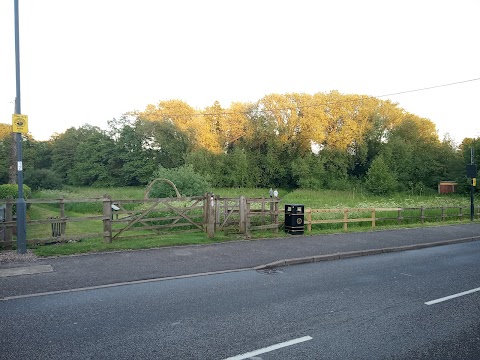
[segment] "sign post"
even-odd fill
[[[18,193],[16,205],[17,237],[17,253],[22,254],[26,254],[26,204],[23,192],[23,165],[22,134],[28,132],[28,117],[25,115],[21,115],[20,76],[19,35],[19,11],[18,0],[14,0],[15,52],[16,78],[16,88],[15,113],[12,117],[12,124],[13,130],[16,134],[17,158],[17,175]]]

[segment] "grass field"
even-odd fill
[[[387,198],[372,196],[360,191],[341,191],[325,190],[319,191],[301,190],[287,191],[279,188],[280,206],[280,221],[283,221],[283,208],[285,204],[304,204],[305,208],[322,209],[367,208],[469,207],[470,201],[469,196],[456,194],[452,195],[418,196],[407,194],[397,194]],[[50,256],[110,250],[151,248],[156,247],[193,244],[201,244],[241,239],[243,235],[218,233],[214,239],[210,239],[202,232],[173,232],[142,238],[136,238],[115,240],[109,244],[105,244],[101,237],[87,238],[78,242],[44,245],[35,247],[35,253],[41,256]],[[60,191],[38,191],[33,194],[33,198],[40,199],[72,199],[101,198],[105,195],[109,195],[113,200],[143,199],[145,187],[101,188],[83,188],[71,187]],[[102,203],[76,203],[65,205],[66,216],[70,218],[101,214]],[[237,197],[241,195],[248,197],[268,197],[268,189],[254,188],[241,189],[220,188],[211,190],[214,194],[224,197]],[[101,220],[68,223],[67,234],[74,237],[78,234],[98,233],[102,231],[102,225]],[[58,205],[50,204],[32,204],[28,214],[32,220],[58,216],[59,212]],[[406,221],[400,226],[397,221],[383,222],[377,224],[378,229],[410,226],[424,226],[441,225],[438,221],[432,220],[421,224],[419,219],[415,221]],[[36,238],[49,236],[50,226],[31,225],[27,229],[27,238]],[[342,232],[342,224],[323,224],[313,226],[311,234]],[[372,231],[371,223],[350,223],[348,231]],[[286,236],[283,232],[275,233],[266,231],[252,233],[252,238],[258,238]],[[343,213],[326,215],[332,218],[342,218]],[[396,216],[396,213],[382,213],[381,217]],[[442,224],[459,223],[450,219]],[[439,216],[439,209],[437,213],[428,215]],[[369,216],[367,212],[359,216]],[[405,211],[404,216],[408,217],[409,213]]]

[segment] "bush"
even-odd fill
[[[18,185],[16,184],[2,184],[4,185],[0,185],[0,199],[6,199],[10,197],[15,198],[15,200],[18,196]],[[30,198],[32,194],[31,189],[27,185],[23,185],[24,199],[26,199]],[[14,205],[13,208],[13,214],[16,214],[16,205]],[[30,208],[31,204],[27,204],[26,206],[27,210],[27,212]]]
[[[4,185],[0,185],[0,199],[7,199],[8,197],[17,198],[18,196],[18,185],[16,184],[2,184]],[[26,185],[23,185],[24,199],[30,198],[32,193],[30,187]]]
[[[173,182],[182,196],[199,196],[207,192],[210,185],[206,177],[196,173],[191,165],[187,165],[171,169],[162,168],[154,174],[155,179],[167,179]],[[154,184],[148,195],[151,198],[176,197],[175,191],[171,185],[163,181],[159,181]]]
[[[42,189],[47,190],[54,190],[61,189],[63,186],[62,182],[59,176],[53,171],[49,169],[35,169],[31,170],[27,170],[25,173],[25,182],[34,190]]]

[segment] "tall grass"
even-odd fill
[[[320,209],[323,208],[386,208],[401,207],[405,208],[412,207],[468,206],[470,202],[469,198],[465,196],[456,194],[440,195],[425,195],[421,196],[402,193],[397,194],[387,197],[374,196],[367,193],[354,191],[318,190],[319,191],[309,190],[295,190],[285,195],[281,200],[284,204],[303,204],[307,207]]]

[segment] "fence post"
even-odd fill
[[[424,209],[423,205],[420,209],[421,211],[420,216],[422,225],[424,222]]]
[[[208,208],[207,215],[207,234],[208,238],[212,238],[214,237],[215,229],[215,200],[212,194],[209,194],[209,195],[206,200],[207,204],[207,210]]]
[[[111,243],[112,241],[112,202],[111,198],[107,195],[104,195],[103,202],[103,238],[105,243]]]
[[[244,196],[240,196],[239,201],[239,218],[240,216],[239,225],[239,229],[240,233],[245,234],[246,234],[246,199]]]
[[[348,230],[348,209],[344,209],[344,223],[343,228],[345,232]]]
[[[441,212],[441,220],[442,222],[445,221],[445,207],[442,207]]]
[[[264,196],[262,196],[261,203],[261,220],[262,218],[261,223],[263,225],[265,225],[266,222],[265,217],[266,216],[265,211],[265,200]]]
[[[61,197],[59,202],[60,208],[60,236],[65,236],[66,227],[65,216],[65,206],[64,197]]]
[[[279,201],[277,197],[274,202],[274,212],[275,210],[274,219],[274,223],[277,225],[275,229],[276,229],[275,232],[278,232],[279,230],[279,225],[278,221],[279,215],[278,216],[279,208]]]
[[[312,222],[311,224],[312,218],[312,210],[311,208],[307,208],[305,211],[307,214],[307,228],[308,232],[311,232],[312,230]]]
[[[374,207],[372,210],[372,228],[375,228],[376,226],[376,211]]]
[[[247,238],[250,238],[251,235],[250,230],[251,223],[250,210],[250,203],[245,200],[245,234]]]

